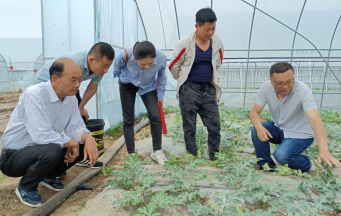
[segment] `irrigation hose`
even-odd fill
[[[101,169],[93,169],[89,168],[84,171],[64,188],[64,189],[53,196],[46,202],[40,206],[32,210],[23,216],[44,216],[50,214],[76,191],[77,186],[87,181],[93,177],[101,171]],[[125,143],[124,137],[122,136],[108,149],[103,153],[99,159],[103,164],[107,164],[115,155],[122,147]],[[133,128],[135,133],[145,126],[149,123],[149,118],[143,120],[137,125]]]

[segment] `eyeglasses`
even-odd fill
[[[272,82],[276,87],[281,88],[285,85],[288,87],[292,87],[290,86],[294,85],[295,81],[295,79],[291,81],[284,83],[278,83],[274,82],[273,78],[271,78],[272,80]]]

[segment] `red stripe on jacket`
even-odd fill
[[[183,48],[179,54],[173,61],[170,65],[169,68],[170,71],[174,65],[179,61],[181,57],[184,53],[186,50],[186,48]]]
[[[221,64],[222,64],[223,58],[223,54],[221,48],[219,50],[221,60]]]

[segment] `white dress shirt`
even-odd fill
[[[46,82],[31,86],[20,96],[17,107],[14,109],[6,129],[2,136],[1,145],[2,149],[9,149],[18,150],[28,146],[48,144],[59,144],[61,147],[72,138],[83,144],[81,141],[81,137],[83,133],[90,133],[86,127],[80,115],[77,100],[75,96],[66,96],[63,101],[60,100],[52,87],[51,82]],[[67,135],[60,133],[64,130]]]

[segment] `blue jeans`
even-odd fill
[[[288,138],[284,138],[283,130],[280,129],[274,125],[274,122],[262,122],[263,127],[265,127],[271,134],[273,138],[271,138],[267,141],[264,142],[260,141],[257,135],[257,131],[255,127],[253,127],[251,133],[252,139],[256,152],[257,158],[261,158],[264,159],[257,162],[259,166],[263,166],[266,162],[271,166],[275,166],[274,162],[270,156],[270,142],[276,144],[280,144],[277,148],[274,153],[274,157],[278,163],[282,165],[287,164],[290,168],[295,169],[299,169],[303,171],[307,171],[311,167],[311,163],[308,157],[300,154],[304,151],[314,142],[314,138],[299,139]]]

